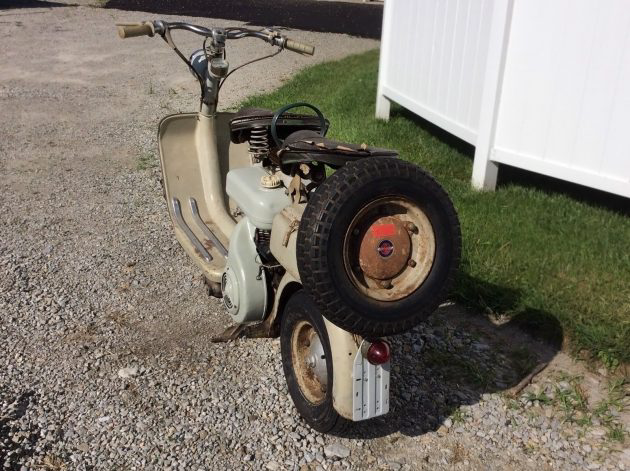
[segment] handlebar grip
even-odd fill
[[[143,36],[153,36],[155,32],[152,22],[143,22],[141,23],[131,23],[117,24],[119,37],[123,39],[127,38]]]
[[[315,50],[314,46],[287,39],[284,48],[302,54],[313,55]]]

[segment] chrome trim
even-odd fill
[[[316,332],[311,341],[310,348],[308,349],[307,366],[312,370],[315,377],[322,386],[326,387],[328,383],[327,362],[324,349],[320,338]]]
[[[380,365],[372,365],[362,353],[362,344],[359,348],[354,359],[353,366],[353,421],[359,421],[386,414],[389,410],[389,394],[390,362]],[[367,342],[363,339],[363,343]]]
[[[195,222],[197,226],[204,234],[225,259],[227,257],[228,251],[218,238],[207,226],[203,221],[200,215],[197,203],[194,198],[190,197],[189,201],[191,209],[192,214]]]
[[[195,248],[199,253],[202,258],[208,262],[212,262],[213,258],[202,244],[197,238],[185,221],[182,214],[180,202],[177,198],[173,197],[172,200],[172,204],[174,215],[174,221],[178,226],[186,235]]]

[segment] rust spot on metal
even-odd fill
[[[412,293],[424,282],[430,271],[435,254],[435,240],[433,228],[422,208],[403,197],[386,196],[369,203],[357,213],[348,227],[344,240],[344,263],[348,276],[359,292],[371,298],[383,301],[391,301],[404,298]]]
[[[379,285],[384,289],[389,289],[392,287],[391,280],[381,280],[380,282],[379,280]]]
[[[416,225],[409,221],[405,223],[405,226],[408,231],[412,233],[416,233],[418,229]]]
[[[401,272],[407,264],[410,254],[411,242],[404,223],[394,216],[386,216],[376,219],[364,233],[359,248],[359,262],[362,272],[368,277],[379,280],[389,280]]]

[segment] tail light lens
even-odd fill
[[[374,365],[380,365],[388,362],[390,358],[390,348],[388,343],[382,340],[376,340],[371,343],[367,349],[366,356],[367,360]]]

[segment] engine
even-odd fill
[[[291,203],[282,182],[277,176],[268,174],[260,165],[232,170],[227,174],[226,193],[237,205],[245,216],[237,224],[230,239],[226,268],[222,276],[222,286],[223,300],[226,308],[236,323],[248,323],[261,321],[266,313],[268,301],[267,278],[264,265],[270,260],[269,243],[274,216]]]

